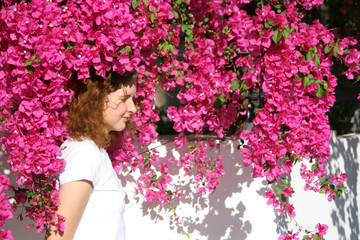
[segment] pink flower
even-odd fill
[[[318,223],[316,226],[316,227],[318,230],[317,234],[319,237],[323,237],[326,233],[328,229],[328,226],[326,224],[322,224]]]
[[[12,236],[12,234],[11,230],[7,229],[3,230],[0,230],[0,239],[7,240],[14,240]]]
[[[207,193],[206,192],[205,188],[202,187],[198,187],[196,190],[196,191],[199,195],[203,195]]]
[[[291,187],[287,188],[286,188],[281,192],[283,193],[285,197],[287,197],[291,196],[294,192],[293,188]]]
[[[335,186],[337,186],[345,182],[346,180],[347,182],[347,175],[344,173],[342,173],[338,176],[336,173],[335,176],[331,178]]]
[[[265,197],[268,198],[267,204],[269,205],[273,205],[273,207],[275,207],[279,206],[279,202],[277,200],[275,195],[271,189],[270,191],[266,192],[265,193]]]
[[[279,238],[279,240],[299,240],[299,238],[297,237],[299,234],[299,232],[293,233],[293,231],[288,231],[288,233],[286,234],[282,234]]]

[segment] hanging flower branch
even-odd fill
[[[156,149],[142,155],[135,150],[133,135],[141,144],[149,144],[157,138],[156,124],[159,120],[158,111],[154,107],[155,88],[161,83],[165,91],[181,86],[178,96],[180,107],[169,107],[167,114],[179,135],[173,143],[181,149],[189,134],[211,133],[220,138],[231,136],[243,143],[241,160],[245,166],[252,166],[253,177],[261,177],[276,185],[276,189],[267,191],[268,204],[273,205],[280,214],[288,213],[291,218],[295,216],[294,208],[288,200],[294,192],[286,178],[296,163],[301,164],[301,175],[306,183],[306,189],[326,194],[330,201],[344,190],[345,174],[329,176],[323,165],[329,160],[329,138],[331,134],[326,114],[335,101],[334,93],[336,78],[331,72],[334,59],[343,60],[347,68],[344,74],[349,80],[359,78],[360,51],[355,48],[357,41],[351,38],[337,40],[333,33],[318,21],[308,24],[302,21],[308,9],[322,5],[322,0],[261,1],[239,0],[214,1],[166,0],[46,0],[32,0],[18,1],[6,0],[0,4],[0,116],[5,133],[1,141],[12,171],[17,174],[16,185],[10,186],[5,175],[1,176],[0,191],[11,189],[15,197],[14,207],[24,207],[26,216],[33,220],[38,232],[48,231],[51,224],[56,224],[60,230],[63,226],[63,218],[55,213],[58,205],[57,178],[64,167],[64,160],[57,158],[60,154],[59,146],[66,137],[67,106],[73,96],[73,81],[83,81],[89,77],[89,68],[94,67],[101,76],[111,69],[120,73],[137,69],[139,76],[137,99],[138,112],[133,118],[135,125],[125,132],[119,148],[109,149],[115,170],[127,167],[140,172],[138,187],[148,201],[158,201],[163,205],[183,195],[174,188],[167,166],[173,163],[184,169],[186,175],[194,180],[198,194],[213,192],[224,172],[221,157],[213,158],[204,154],[207,146],[201,139],[178,161],[169,158],[165,163],[159,159]],[[11,217],[9,197],[0,192],[0,227]],[[327,227],[318,224],[316,233],[309,235],[307,239],[322,239]],[[290,231],[279,239],[297,239],[298,233]],[[253,127],[250,132],[242,130],[253,114]],[[251,103],[250,96],[255,93],[259,95],[256,110]],[[1,239],[12,239],[10,230],[0,231]]]

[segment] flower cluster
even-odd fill
[[[4,225],[6,220],[11,219],[12,219],[13,215],[11,210],[11,206],[9,200],[8,201],[9,196],[5,196],[7,195],[2,191],[6,190],[10,190],[11,186],[9,181],[6,175],[0,175],[0,226]],[[0,239],[7,239],[11,240],[13,239],[11,233],[12,232],[8,229],[4,229],[6,230],[0,230]]]
[[[23,1],[8,0],[0,2],[0,117],[5,133],[1,140],[12,171],[17,174],[16,183],[12,189],[15,195],[15,206],[25,208],[27,216],[34,220],[39,232],[47,231],[48,226],[55,223],[59,230],[63,229],[63,218],[55,214],[58,204],[57,179],[64,166],[64,161],[58,157],[60,153],[59,146],[66,136],[67,107],[74,94],[70,79],[76,72],[79,82],[89,77],[89,68],[94,67],[101,76],[111,69],[120,73],[136,69],[139,74],[136,101],[139,110],[122,136],[119,147],[108,149],[116,172],[126,167],[139,172],[138,189],[148,201],[158,201],[165,204],[182,195],[173,184],[168,165],[175,165],[184,170],[186,176],[193,179],[198,194],[203,195],[213,192],[224,172],[221,156],[206,156],[206,148],[216,146],[210,137],[205,144],[202,134],[212,134],[220,138],[231,136],[246,143],[241,150],[244,166],[252,166],[253,177],[261,177],[278,186],[265,194],[269,205],[273,205],[280,214],[288,213],[291,218],[295,216],[294,206],[287,201],[294,192],[285,178],[295,163],[301,162],[301,174],[307,189],[327,194],[329,201],[342,193],[347,174],[328,176],[324,165],[329,159],[329,138],[331,134],[326,113],[333,104],[336,78],[331,71],[334,59],[343,60],[347,69],[344,73],[350,80],[359,78],[359,51],[353,38],[345,38],[338,41],[333,33],[318,21],[308,24],[303,21],[305,10],[322,4],[322,0],[257,1],[257,7],[248,0],[224,1],[210,0],[86,0],[37,0]],[[180,159],[160,159],[156,149],[142,154],[134,146],[134,135],[139,143],[147,145],[157,139],[156,124],[159,120],[158,110],[154,108],[155,89],[160,86],[166,91],[181,87],[177,96],[181,106],[168,108],[167,114],[178,134],[173,143],[181,149],[191,133],[197,140]],[[290,231],[279,239],[297,239],[298,233]],[[0,214],[0,219],[9,219],[9,203]],[[243,131],[244,126],[251,120],[255,126],[249,131]],[[323,225],[317,226],[321,238],[326,231]],[[11,233],[5,230],[2,239],[11,239]],[[5,195],[0,195],[0,201],[7,202]]]

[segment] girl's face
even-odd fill
[[[106,129],[108,132],[113,131],[122,131],[126,126],[126,122],[130,119],[131,115],[136,112],[136,107],[133,101],[133,97],[135,96],[136,92],[136,88],[135,84],[131,84],[133,85],[124,86],[116,91],[109,94],[105,100],[105,109],[103,113],[106,125]]]

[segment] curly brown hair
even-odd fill
[[[105,78],[99,76],[93,68],[90,72],[91,77],[84,83],[81,81],[77,81],[77,86],[75,90],[75,97],[70,104],[69,108],[67,128],[70,137],[79,141],[83,138],[88,138],[94,141],[98,147],[105,148],[110,146],[115,143],[119,135],[117,132],[112,132],[108,133],[105,128],[105,121],[103,115],[105,108],[105,102],[107,95],[125,86],[130,86],[137,83],[137,71],[127,72],[122,75],[114,71],[107,72]]]

